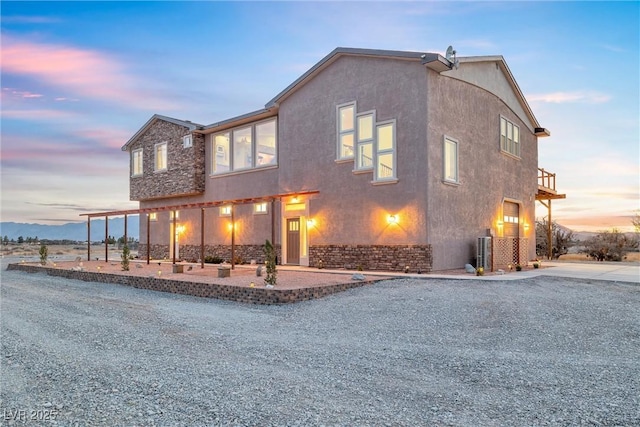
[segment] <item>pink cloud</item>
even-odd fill
[[[529,102],[541,102],[562,104],[567,103],[580,103],[599,104],[608,102],[611,100],[611,96],[606,94],[593,91],[575,91],[573,92],[557,92],[542,94],[535,94],[527,95],[526,97]]]
[[[139,89],[142,83],[127,73],[126,67],[115,58],[101,52],[81,49],[71,46],[30,42],[3,35],[3,44],[1,53],[3,72],[29,76],[33,78],[81,96],[120,103],[141,108],[170,108],[170,102],[158,98]]]

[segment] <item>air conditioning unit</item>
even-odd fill
[[[482,267],[487,271],[491,269],[491,237],[479,237],[477,241],[477,259],[476,268]]]

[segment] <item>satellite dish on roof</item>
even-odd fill
[[[456,68],[454,69],[458,69],[459,65],[459,61],[456,57],[456,52],[451,45],[447,47],[445,58]]]

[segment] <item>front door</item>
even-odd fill
[[[519,258],[519,205],[516,203],[505,201],[503,206],[504,220],[504,237],[508,238],[510,242],[510,262],[514,264],[518,264],[522,261]]]
[[[300,217],[296,218],[287,218],[287,256],[286,260],[287,264],[300,264]]]

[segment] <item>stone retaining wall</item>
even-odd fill
[[[155,277],[133,276],[83,271],[77,271],[23,264],[9,264],[6,270],[17,270],[32,273],[46,273],[47,275],[92,282],[119,284],[136,288],[201,297],[228,300],[246,303],[267,305],[292,303],[320,298],[336,293],[374,283],[377,281],[367,281],[351,282],[310,288],[292,289],[282,289],[250,288],[228,285],[210,284],[168,279]]]
[[[356,269],[360,267],[364,270],[403,271],[408,266],[409,272],[420,273],[427,273],[432,271],[433,262],[431,245],[317,245],[309,247],[310,266],[319,267],[321,260],[323,268],[337,268]]]

